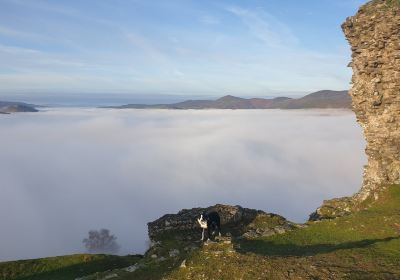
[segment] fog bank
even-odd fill
[[[90,229],[108,228],[117,237],[123,253],[142,253],[146,247],[147,232],[146,223],[166,213],[174,213],[181,209],[224,203],[278,213],[291,220],[303,223],[324,199],[352,194],[361,187],[362,167],[366,162],[362,132],[352,112],[337,110],[206,110],[202,111],[82,109],[50,109],[46,112],[5,115],[0,117],[0,260],[39,257],[84,252],[82,240]]]

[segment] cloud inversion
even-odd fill
[[[90,229],[109,228],[117,237],[123,253],[141,253],[146,247],[147,229],[145,224],[167,213],[174,213],[181,209],[224,203],[274,212],[301,223],[324,199],[351,194],[361,186],[362,166],[366,161],[363,150],[365,145],[360,127],[356,124],[354,114],[348,111],[218,110],[190,111],[79,109],[52,109],[47,112],[8,115],[0,117],[0,218],[2,225],[0,244],[0,260],[47,256],[73,253],[85,251],[81,242]]]

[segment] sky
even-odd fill
[[[282,215],[291,221],[302,222],[326,199],[351,195],[361,187],[362,172],[366,159],[364,152],[365,142],[354,114],[349,110],[115,110],[109,109],[45,108],[42,112],[6,115],[0,118],[0,131],[7,133],[0,140],[0,222],[0,260],[44,257],[85,252],[82,242],[89,230],[109,229],[121,246],[121,254],[144,252],[148,245],[146,224],[168,213],[176,213],[183,208],[206,207],[220,203],[257,209]]]
[[[142,95],[221,96],[227,94],[243,96],[274,96],[307,93],[321,89],[348,90],[351,73],[347,66],[350,59],[350,50],[339,27],[347,16],[352,16],[365,0],[263,0],[200,0],[117,0],[113,1],[65,0],[0,0],[0,96],[44,96],[60,97],[69,95],[88,96],[97,94]]]

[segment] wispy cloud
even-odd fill
[[[81,15],[81,14],[78,10],[68,7],[57,4],[53,4],[56,2],[47,2],[40,0],[31,1],[17,0],[3,0],[3,1],[17,5],[21,7],[24,7],[35,10],[43,10],[67,16],[70,16],[75,17]]]
[[[102,85],[104,91],[112,91],[118,88],[130,91],[151,92],[186,92],[190,94],[224,94],[228,93],[240,95],[270,94],[277,91],[297,91],[304,92],[322,88],[342,89],[347,86],[351,73],[344,67],[347,63],[347,49],[327,52],[322,48],[309,48],[301,34],[295,33],[292,20],[275,12],[268,4],[261,8],[254,1],[228,6],[213,3],[207,0],[199,6],[191,1],[172,0],[167,2],[121,1],[117,5],[102,1],[91,6],[88,11],[88,1],[3,0],[4,9],[0,10],[0,71],[3,79],[10,77],[9,81],[0,85],[0,91],[11,91],[11,81],[16,81],[13,87],[17,92],[20,87],[38,86],[31,77],[39,77],[44,91],[50,92],[57,90],[51,80],[47,89],[45,79],[59,74],[61,82],[64,76],[73,77],[75,82],[61,84],[72,91],[86,91],[91,87],[95,92]],[[18,80],[17,73],[24,73]],[[178,9],[181,5],[185,13]],[[111,88],[104,87],[112,84]]]
[[[41,51],[33,49],[27,48],[18,47],[14,46],[9,46],[0,44],[0,52],[6,53],[9,54],[14,54],[18,55],[27,54],[31,54],[38,55],[42,53]]]
[[[156,44],[151,42],[145,37],[137,33],[130,32],[126,32],[125,35],[127,39],[133,46],[141,51],[151,59],[159,63],[166,64],[170,64],[170,60],[169,59],[160,49],[156,47]]]
[[[46,40],[49,38],[48,37],[41,34],[30,32],[21,31],[16,29],[0,25],[0,35],[25,39],[32,40],[30,39],[39,40]]]
[[[199,19],[201,23],[208,25],[215,25],[220,24],[220,20],[216,17],[209,15],[205,15],[201,17],[199,18],[201,19]]]
[[[39,50],[29,48],[25,48],[13,46],[9,46],[0,44],[0,57],[4,63],[5,62],[11,67],[15,69],[19,68],[21,72],[25,72],[36,69],[40,71],[42,66],[51,66],[54,71],[58,67],[85,67],[89,65],[82,61],[76,59],[72,59],[61,55],[55,54],[46,53]]]
[[[140,50],[143,54],[147,56],[150,61],[148,62],[155,64],[156,67],[160,67],[162,70],[162,66],[164,66],[167,74],[171,74],[171,75],[179,78],[184,76],[184,73],[177,66],[172,57],[160,48],[158,47],[156,43],[148,39],[148,38],[137,33],[130,32],[126,32],[125,35],[129,42],[136,48]],[[175,42],[176,45],[179,42]],[[176,46],[173,47],[176,48]]]
[[[270,47],[284,47],[288,44],[292,45],[297,43],[298,39],[293,33],[288,26],[283,23],[270,14],[260,9],[256,10],[252,9],[252,10],[244,8],[237,6],[228,6],[226,10],[241,19],[241,20],[249,29],[252,34],[257,38]]]

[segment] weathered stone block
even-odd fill
[[[368,158],[368,164],[365,168],[362,189],[350,199],[346,198],[327,201],[310,217],[314,220],[344,215],[357,208],[358,204],[371,197],[377,197],[377,194],[384,185],[400,183],[400,124],[400,65],[399,61],[400,35],[400,5],[390,3],[386,0],[373,0],[361,7],[356,15],[348,18],[342,26],[344,32],[353,52],[351,66],[353,70],[352,85],[350,92],[352,99],[352,108],[356,115],[358,121],[363,129],[367,144],[366,151]]]

